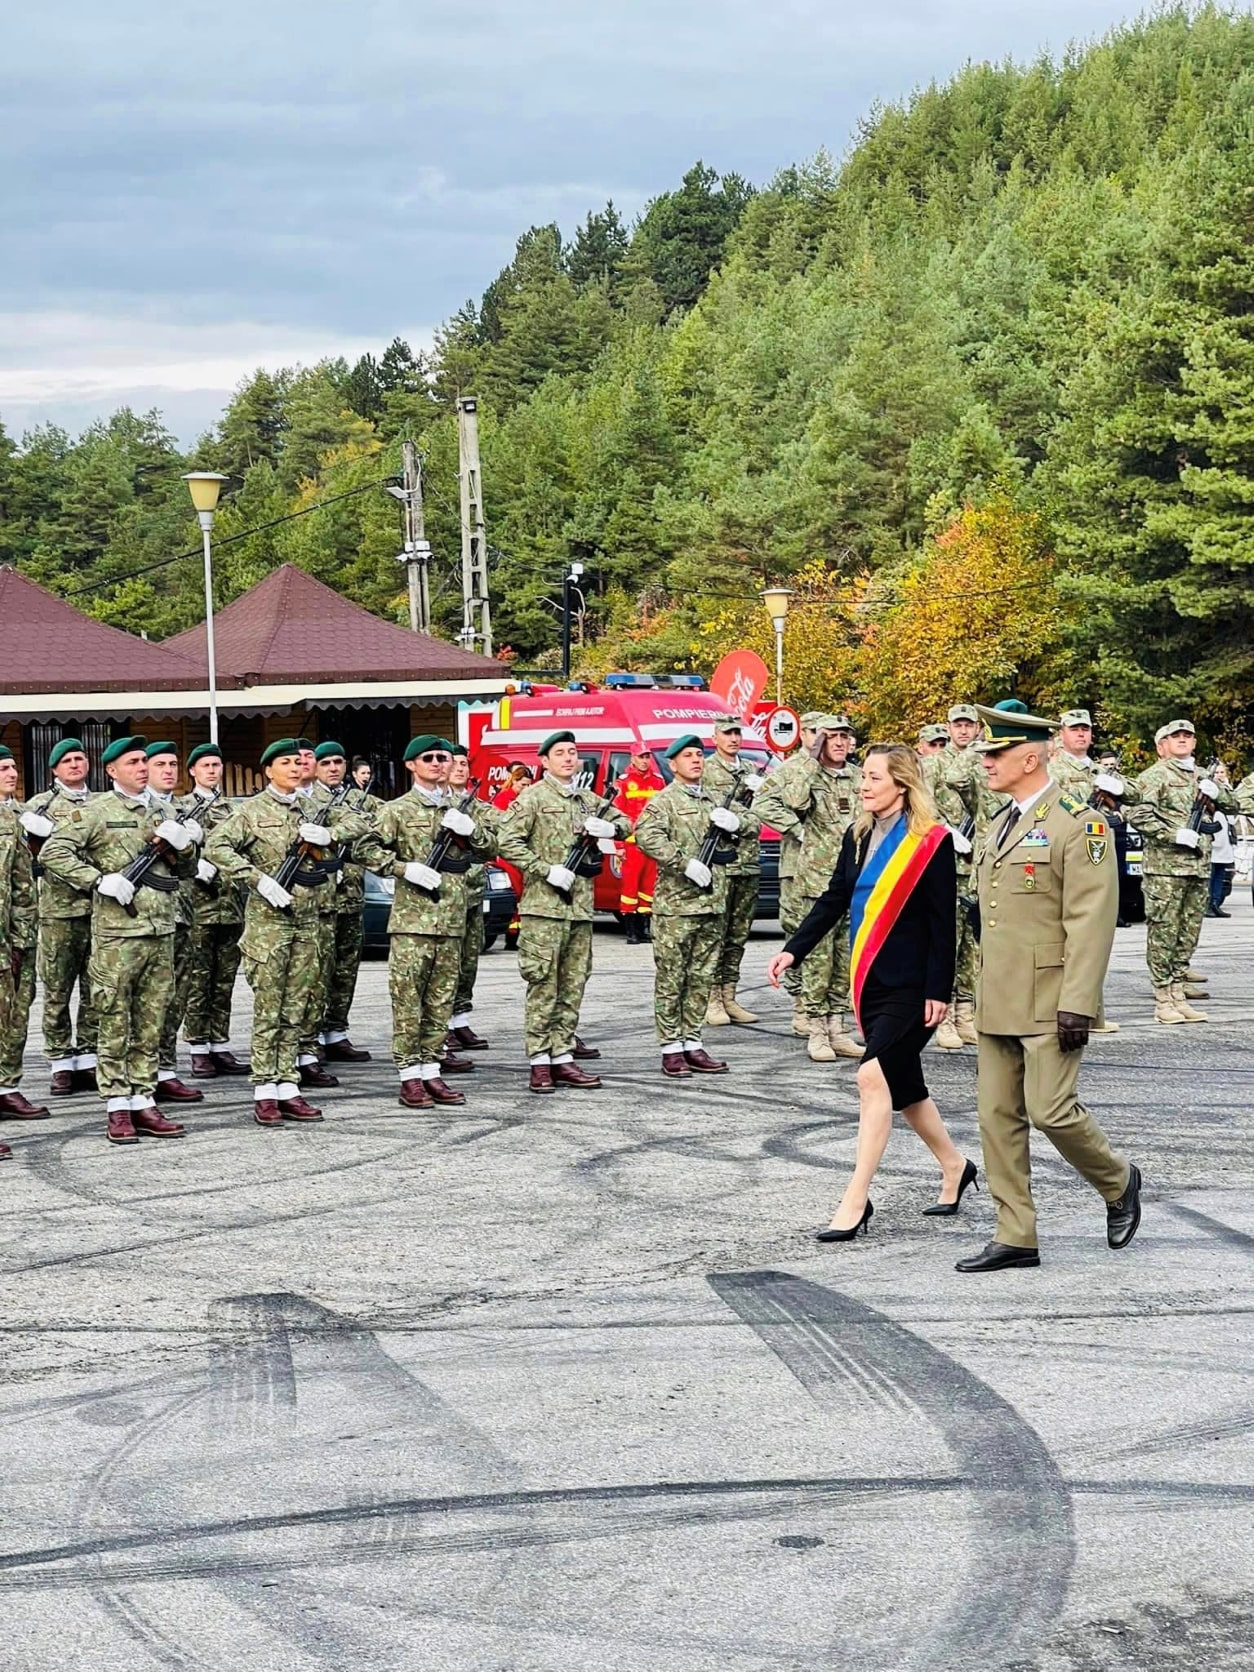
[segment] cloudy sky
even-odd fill
[[[397,333],[417,344],[466,297],[480,294],[528,225],[556,219],[565,231],[611,196],[629,217],[698,159],[759,181],[824,146],[840,156],[871,103],[896,99],[974,58],[1029,57],[1101,31],[1139,8],[1099,0],[653,0],[255,0],[112,0],[8,7],[0,59],[0,417],[11,434],[48,419],[75,429],[121,404],[159,407],[185,440],[213,421],[234,384],[251,369],[382,348]]]

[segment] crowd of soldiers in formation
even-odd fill
[[[290,738],[269,745],[260,760],[267,787],[242,803],[222,797],[223,756],[212,743],[188,754],[189,792],[178,794],[183,765],[175,744],[120,737],[100,757],[110,790],[89,792],[90,762],[81,741],[64,738],[49,755],[50,786],[23,804],[16,802],[17,762],[0,746],[0,1119],[46,1118],[20,1089],[28,1020],[39,975],[52,1098],[93,1090],[104,1100],[111,1143],[184,1134],[159,1106],[200,1102],[204,1091],[180,1078],[176,1047],[183,1032],[195,1081],[250,1074],[258,1125],[320,1121],[304,1092],[338,1084],[328,1066],[369,1060],[350,1040],[349,1020],[362,950],[364,869],[393,879],[388,976],[400,1104],[413,1109],[466,1102],[450,1084],[488,1044],[471,1026],[487,860],[500,857],[521,873],[519,961],[531,1093],[598,1088],[602,1079],[581,1064],[600,1055],[577,1031],[592,960],[593,882],[608,855],[621,853],[627,941],[653,943],[654,1013],[663,1074],[673,1079],[728,1071],[704,1046],[706,1027],[757,1022],[736,996],[758,895],[760,828],[780,835],[780,925],[791,935],[828,884],[843,837],[860,809],[855,727],[845,714],[802,715],[802,749],[764,776],[741,758],[742,726],[733,715],[716,720],[712,754],[691,734],[668,747],[669,785],[645,752],[604,801],[583,785],[576,733],[557,731],[540,746],[541,774],[487,803],[474,796],[466,749],[432,735],[415,738],[404,752],[411,790],[386,804],[370,794],[368,766],[353,769],[339,743]],[[1157,732],[1158,761],[1131,782],[1107,759],[1093,760],[1091,716],[1075,709],[1060,716],[1050,769],[1062,793],[1137,827],[1143,840],[1148,962],[1157,1023],[1202,1022],[1200,977],[1190,966],[1207,906],[1215,812],[1254,814],[1254,773],[1234,789],[1195,763],[1192,723],[1176,719]],[[975,1042],[973,1007],[980,955],[966,898],[973,854],[998,806],[972,745],[982,729],[974,707],[959,703],[917,739],[928,786],[959,851],[959,952],[953,1005],[935,1043],[953,1051]],[[848,937],[838,929],[786,979],[793,998],[792,1028],[817,1063],[861,1056],[850,1011]],[[240,963],[254,995],[249,1062],[231,1050],[231,1000]]]

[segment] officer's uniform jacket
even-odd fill
[[[710,813],[717,804],[700,785],[691,789],[676,780],[651,799],[634,827],[638,848],[658,865],[658,878],[654,900],[654,917],[721,914],[726,904],[728,866],[711,865],[712,887],[703,891],[684,874],[684,865],[696,856],[710,829]],[[719,840],[729,839],[722,831]]]
[[[39,881],[39,917],[41,921],[91,916],[93,910],[91,896],[58,878],[45,874]],[[87,806],[95,798],[89,790],[70,792],[55,786],[29,799],[21,810],[33,812],[49,819],[59,827],[69,821],[74,810]],[[39,867],[43,869],[42,852]]]
[[[717,806],[725,802],[729,789],[735,786],[737,791],[727,807],[741,819],[740,831],[724,837],[726,847],[734,849],[735,857],[724,869],[730,877],[758,877],[760,870],[760,822],[752,810],[754,791],[745,785],[744,779],[758,776],[753,766],[739,758],[730,766],[716,753],[707,758],[701,782],[702,788]]]
[[[19,810],[16,804],[0,805],[0,965],[8,965],[15,951],[30,952],[36,944],[38,923],[37,910],[37,893],[32,860],[23,830],[18,821]]]
[[[1142,834],[1144,845],[1144,875],[1209,878],[1212,837],[1201,832],[1197,849],[1175,843],[1176,830],[1187,826],[1195,805],[1198,779],[1203,775],[1194,767],[1186,767],[1171,759],[1159,759],[1136,780],[1138,804],[1128,810],[1128,821]],[[1222,788],[1216,805],[1225,812],[1236,813],[1241,809],[1235,792]]]
[[[403,878],[404,866],[411,861],[426,864],[441,832],[443,815],[454,807],[453,800],[442,792],[434,802],[414,786],[404,796],[381,805],[372,827],[353,843],[353,858],[377,873],[395,877],[395,891],[388,923],[388,933],[460,937],[466,927],[467,897],[463,873],[445,872],[435,899]],[[492,838],[478,808],[472,807],[467,814],[475,820],[475,830],[464,842],[473,858],[486,859],[492,850]]]
[[[862,776],[858,767],[848,764],[838,769],[823,766],[808,756],[797,762],[796,772],[785,769],[770,776],[754,797],[753,809],[762,822],[800,842],[795,863],[795,877],[800,894],[816,899],[824,893],[834,871],[844,835],[860,810],[859,790]]]
[[[182,879],[176,899],[176,927],[191,928],[194,916],[193,880],[185,875]],[[149,794],[156,812],[163,818],[174,819],[187,805],[190,797],[173,795],[166,796],[158,792],[150,790]],[[192,856],[192,871],[194,876],[195,860],[201,856],[201,845],[193,843],[188,851]],[[184,816],[184,823],[190,818],[204,825],[194,810]]]
[[[590,790],[578,788],[567,794],[548,773],[537,782],[524,788],[509,808],[498,832],[498,854],[521,872],[525,886],[519,914],[576,922],[593,920],[593,879],[576,876],[569,902],[545,880],[551,866],[564,864],[574,841],[583,834],[584,821],[594,815],[615,826],[616,839],[625,841],[633,829],[624,815],[613,808],[604,808]]]
[[[1023,815],[1000,852],[997,839],[1012,811],[1009,807],[991,823],[976,860],[976,878],[981,917],[981,966],[976,998],[976,1027],[980,1032],[1021,1037],[1055,1032],[1059,1010],[1095,1018],[1100,1013],[1102,986],[1114,939],[1118,898],[1118,874],[1112,829],[1106,817],[1047,784],[1029,815]]]
[[[193,878],[188,887],[188,894],[194,923],[199,925],[218,924],[241,924],[244,916],[244,892],[240,884],[220,874],[207,885]],[[179,800],[178,805],[200,824],[205,833],[205,844],[199,851],[199,856],[208,859],[207,847],[210,834],[229,820],[237,807],[224,793],[211,800],[194,789]]]
[[[141,884],[135,890],[133,918],[120,903],[95,891],[102,876],[123,871],[151,841],[158,825],[173,816],[170,804],[145,797],[138,801],[113,789],[94,797],[86,806],[76,806],[43,846],[40,859],[45,874],[83,892],[91,899],[93,941],[173,934],[179,914],[179,881],[195,870],[194,844],[175,856],[164,851],[151,868],[157,879],[175,882],[171,891]]]
[[[750,811],[761,824],[773,828],[780,837],[778,869],[781,882],[794,881],[799,867],[802,835],[804,826],[792,804],[795,785],[806,783],[814,763],[803,750],[794,755],[766,776],[764,783],[754,793]]]

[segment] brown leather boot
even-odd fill
[[[469,1026],[462,1026],[450,1029],[450,1039],[459,1047],[464,1050],[485,1050],[490,1048],[489,1041],[479,1035]]]
[[[693,1071],[686,1060],[685,1055],[682,1051],[662,1052],[662,1072],[669,1077],[691,1077]]]
[[[298,1096],[294,1098],[279,1101],[277,1105],[282,1119],[300,1122],[308,1122],[321,1121],[323,1117],[322,1110],[309,1104],[303,1097]]]
[[[97,1093],[98,1087],[95,1068],[74,1069],[71,1073],[72,1089],[77,1092],[84,1092]]]
[[[587,1060],[600,1060],[601,1054],[599,1049],[588,1045],[576,1034],[571,1053],[574,1059],[578,1061]]]
[[[11,1147],[6,1143],[0,1143],[0,1160],[11,1159],[13,1153]]]
[[[599,1076],[587,1072],[573,1062],[553,1064],[551,1070],[552,1078],[555,1085],[583,1089],[596,1089],[602,1087],[602,1081]]]
[[[51,1095],[56,1097],[72,1095],[75,1090],[72,1071],[67,1070],[60,1070],[51,1072],[49,1090]]]
[[[47,1107],[32,1105],[19,1090],[0,1097],[0,1118],[21,1119],[41,1119],[50,1117]]]
[[[319,1064],[307,1064],[300,1067],[298,1073],[299,1085],[303,1088],[317,1087],[322,1088],[336,1087],[340,1083],[337,1077],[327,1073]]]
[[[685,1061],[694,1072],[705,1073],[722,1073],[728,1071],[728,1066],[726,1062],[713,1059],[703,1047],[695,1050],[687,1050],[683,1053]]]
[[[168,1120],[153,1105],[143,1109],[132,1112],[132,1122],[138,1133],[161,1137],[184,1137],[185,1129],[181,1124]]]
[[[339,1062],[363,1062],[371,1060],[371,1053],[367,1050],[355,1047],[349,1039],[327,1043],[324,1048],[324,1060]]]
[[[139,1140],[133,1124],[131,1111],[127,1109],[111,1111],[107,1117],[107,1138],[112,1144],[138,1144]]]
[[[533,1064],[530,1068],[529,1090],[534,1093],[541,1094],[548,1094],[554,1092],[556,1088],[553,1082],[551,1065],[547,1064]]]
[[[465,1095],[452,1089],[439,1077],[423,1080],[423,1085],[434,1102],[438,1104],[451,1105],[460,1105],[465,1103]]]
[[[409,1108],[431,1108],[434,1102],[421,1079],[415,1076],[401,1082],[399,1100],[401,1106]]]
[[[210,1051],[209,1060],[220,1075],[242,1075],[249,1072],[248,1065],[241,1063],[230,1051]]]
[[[215,1078],[219,1076],[220,1071],[213,1059],[212,1054],[207,1052],[192,1052],[191,1057],[191,1073],[194,1078]]]
[[[462,1074],[471,1073],[475,1071],[476,1064],[468,1058],[456,1056],[452,1051],[446,1050],[439,1058],[440,1066],[443,1073]]]
[[[176,1077],[158,1081],[154,1093],[154,1101],[159,1102],[195,1102],[203,1101],[204,1095],[202,1091],[188,1086]]]
[[[254,1102],[254,1119],[256,1123],[265,1126],[280,1126],[282,1122],[282,1117],[277,1101],[273,1099],[261,1099]]]

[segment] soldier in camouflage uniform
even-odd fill
[[[337,852],[334,885],[334,932],[328,964],[324,1008],[318,1039],[327,1061],[362,1062],[370,1060],[370,1051],[355,1047],[349,1037],[349,1019],[363,951],[364,868],[349,855]],[[348,770],[344,747],[332,740],[320,742],[315,751],[316,771],[315,802],[326,806],[339,792]],[[371,821],[383,803],[364,789],[351,787],[343,797],[343,803]]]
[[[800,716],[800,749],[767,775],[763,785],[755,792],[751,810],[760,825],[771,825],[771,820],[759,805],[760,797],[777,807],[787,800],[790,785],[807,777],[810,765],[810,752],[814,744],[816,723],[822,716],[820,711],[808,711]],[[798,823],[788,831],[779,831],[779,854],[780,924],[786,939],[798,928],[805,911],[796,883],[800,860],[802,826]],[[792,1031],[796,1036],[809,1038],[809,1026],[801,996],[801,970],[790,967],[783,975],[782,982],[793,1001]]]
[[[836,864],[844,834],[859,812],[860,771],[846,759],[856,742],[852,723],[846,715],[821,715],[817,721],[811,753],[787,778],[782,772],[769,776],[753,802],[755,815],[782,834],[795,832],[800,842],[796,887],[802,919],[826,889]],[[845,1026],[850,1003],[847,919],[818,944],[802,965],[802,1001],[807,1019],[808,1055],[812,1061],[831,1062],[841,1056],[859,1060],[863,1052]]]
[[[319,981],[308,993],[308,1010],[301,1024],[298,1054],[298,1081],[301,1089],[338,1087],[339,1079],[322,1066],[323,1049],[320,1043],[326,999],[334,962],[336,906],[334,880],[331,876],[331,886],[317,891],[316,935]],[[317,782],[317,749],[311,740],[296,738],[299,776],[295,794],[307,820],[321,824],[328,798]],[[330,876],[332,852],[328,850],[315,856],[313,862]]]
[[[764,777],[739,758],[743,732],[740,718],[734,716],[717,718],[714,724],[714,753],[706,760],[701,786],[717,804],[726,800],[741,822],[733,844],[734,856],[722,869],[726,879],[726,897],[721,923],[720,944],[705,1022],[709,1025],[750,1024],[760,1019],[736,1001],[736,992],[744,951],[753,924],[760,883],[760,825],[750,813],[754,793],[763,786]]]
[[[91,943],[92,902],[88,894],[43,875],[39,884],[39,931],[36,963],[38,978],[43,990],[43,1032],[45,1051],[50,1060],[50,1092],[54,1097],[96,1088],[97,1016],[88,978]],[[54,746],[48,759],[54,785],[27,801],[20,821],[32,843],[41,844],[63,823],[92,799],[87,784],[91,766],[83,744],[78,738],[65,737]],[[71,1013],[75,986],[79,994],[76,1020]]]
[[[161,1034],[173,985],[173,946],[179,879],[194,870],[193,835],[148,796],[147,739],[133,736],[115,740],[103,753],[102,762],[112,782],[111,791],[74,810],[47,841],[40,855],[46,874],[88,894],[93,908],[90,978],[99,1012],[97,1087],[106,1104],[108,1140],[116,1144],[135,1144],[140,1133],[160,1137],[182,1137],[183,1127],[161,1116],[154,1101]],[[144,850],[155,848],[158,855],[145,881],[135,884],[123,873]]]
[[[712,1058],[704,1048],[701,1031],[726,929],[728,864],[703,862],[698,855],[713,826],[721,835],[718,853],[734,864],[743,816],[715,801],[702,782],[706,759],[700,738],[686,733],[665,751],[674,773],[672,784],[651,798],[635,823],[635,838],[642,852],[657,863],[658,879],[654,903],[652,944],[655,964],[655,1025],[662,1052],[662,1070],[669,1078],[727,1071],[727,1063]]]
[[[574,733],[563,730],[546,737],[538,751],[544,775],[521,791],[510,807],[498,833],[498,854],[521,872],[525,889],[520,906],[519,970],[526,984],[525,1029],[532,1092],[549,1093],[557,1087],[596,1088],[601,1079],[581,1069],[573,1059],[580,1008],[591,968],[593,915],[592,878],[570,872],[564,863],[576,841],[584,837],[599,845],[602,856],[632,832],[629,820],[610,805],[602,809],[593,794],[577,786],[580,763]]]
[[[389,920],[389,983],[393,1015],[393,1053],[400,1080],[400,1104],[411,1109],[463,1104],[466,1098],[445,1083],[441,1055],[455,1000],[467,906],[463,878],[469,865],[486,857],[492,842],[477,805],[473,814],[459,810],[443,785],[451,758],[451,744],[428,733],[411,740],[403,758],[413,781],[409,793],[381,806],[368,833],[354,844],[354,857],[374,871],[395,877],[395,893]],[[442,863],[435,863],[438,844],[447,847]]]
[[[195,877],[189,887],[191,915],[191,963],[184,1014],[184,1033],[189,1045],[193,1077],[208,1078],[246,1074],[248,1066],[238,1061],[230,1047],[231,1012],[234,986],[240,963],[239,943],[244,917],[242,889],[222,877],[202,852],[198,859]],[[223,759],[218,745],[205,742],[192,750],[187,761],[194,787],[183,802],[206,834],[230,818],[235,808],[222,792]]]
[[[35,953],[37,934],[37,898],[32,859],[14,796],[18,778],[17,764],[9,748],[0,745],[0,1119],[46,1119],[48,1108],[31,1104],[19,1089],[35,982]],[[0,1155],[8,1155],[8,1145],[0,1145]]]
[[[177,894],[173,948],[174,980],[160,1041],[156,1102],[202,1102],[203,1092],[180,1081],[177,1068],[177,1042],[191,983],[193,956],[192,933],[194,880],[190,877],[182,882]],[[168,740],[148,745],[148,795],[157,811],[171,818],[182,812],[185,804],[175,794],[180,771],[177,746]],[[184,814],[184,823],[192,838],[193,857],[198,858],[205,831],[194,817]]]
[[[1209,894],[1211,834],[1207,818],[1196,819],[1200,796],[1229,813],[1241,810],[1237,794],[1205,778],[1194,764],[1195,731],[1191,721],[1176,719],[1156,732],[1161,758],[1135,781],[1138,803],[1129,809],[1129,820],[1141,833],[1144,844],[1143,881],[1146,915],[1146,956],[1155,995],[1154,1021],[1165,1024],[1206,1021],[1206,1015],[1192,1006],[1185,984],[1190,961],[1199,939]]]
[[[484,941],[483,908],[486,889],[486,865],[477,862],[460,879],[466,898],[466,923],[461,943],[458,981],[446,1047],[450,1052],[459,1047],[466,1050],[488,1049],[488,1041],[475,1032],[471,1024],[474,989]],[[454,743],[447,786],[450,795],[457,799],[465,798],[470,778],[469,755],[463,744]],[[489,847],[487,857],[495,857],[496,835],[503,815],[488,802],[476,801],[471,811]]]

